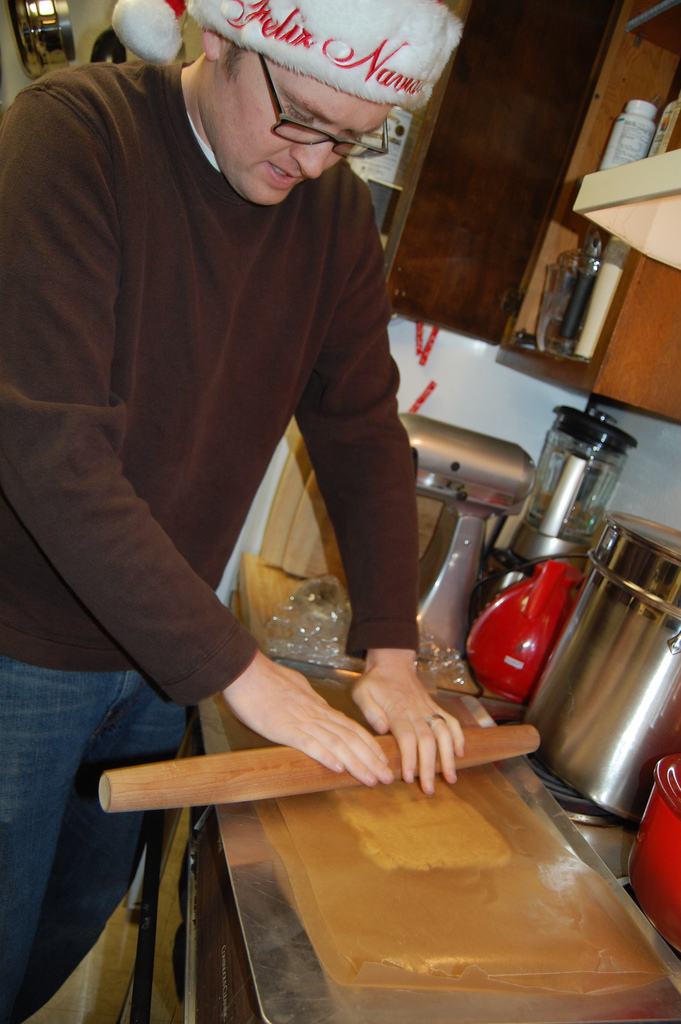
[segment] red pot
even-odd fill
[[[630,857],[629,866],[630,882],[641,908],[657,930],[675,949],[681,952],[681,754],[674,754],[661,759],[656,766],[654,774],[654,786],[648,801]]]

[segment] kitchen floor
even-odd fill
[[[97,944],[74,973],[48,1003],[28,1020],[25,1024],[127,1024],[129,1017],[128,999],[138,933],[138,915],[135,906],[131,910],[124,901],[115,912]],[[188,834],[189,812],[183,811],[179,818],[165,864],[159,894],[154,980],[149,1024],[180,1024],[183,1020],[183,1006],[177,995],[173,971],[172,956],[176,933],[181,921],[178,886]]]

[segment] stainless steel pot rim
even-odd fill
[[[607,525],[615,529],[619,537],[625,537],[637,544],[642,544],[656,553],[681,567],[681,532],[667,526],[625,513],[616,513],[606,512]]]
[[[616,586],[624,590],[643,603],[665,615],[677,620],[678,627],[681,628],[681,608],[671,604],[663,599],[650,593],[632,581],[625,580],[599,561],[594,552],[589,552],[589,558],[592,563],[592,569],[599,573]]]
[[[654,607],[665,609],[672,615],[681,615],[681,533],[669,527],[626,514],[607,513],[605,528],[598,544],[590,553],[591,561],[610,571],[619,582],[643,600],[648,599]]]

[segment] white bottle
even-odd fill
[[[615,121],[599,170],[603,170],[645,158],[656,130],[655,121],[657,109],[654,105],[643,100],[629,100],[624,111]]]
[[[674,128],[681,112],[681,92],[678,99],[669,103],[664,109],[648,155],[653,156],[666,151]]]

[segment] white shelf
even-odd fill
[[[574,206],[575,212],[580,213],[650,257],[681,269],[681,149],[585,176]]]

